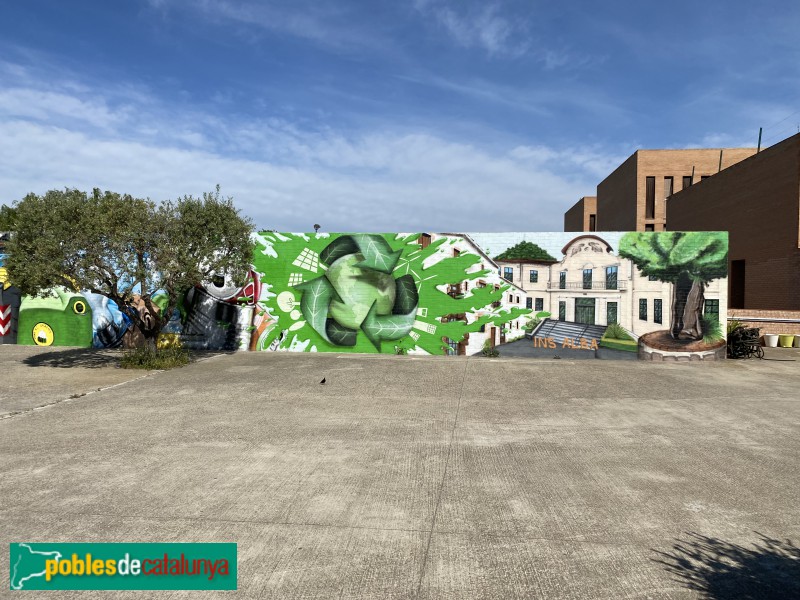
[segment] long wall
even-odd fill
[[[692,261],[726,260],[727,240],[719,234],[609,234],[615,246],[599,236],[561,233],[525,233],[522,238],[540,243],[541,256],[551,257],[539,265],[536,283],[527,263],[492,258],[519,247],[518,234],[411,233],[407,234],[313,234],[264,232],[255,235],[256,248],[247,281],[207,283],[188,289],[161,332],[158,344],[205,349],[453,355],[471,355],[520,340],[530,356],[547,354],[556,342],[565,348],[595,352],[604,347],[606,359],[636,351],[640,336],[658,333],[665,340],[672,325],[669,309],[679,275],[693,271]],[[78,290],[53,289],[46,298],[23,298],[3,271],[0,288],[0,343],[58,346],[131,347],[142,344],[145,332],[138,331],[128,314],[135,309],[145,321],[147,308],[139,298],[123,310],[104,296]],[[718,270],[705,281],[684,283],[691,286],[706,320],[725,322],[724,273]],[[682,341],[666,340],[673,352],[700,346],[687,319]],[[654,243],[679,249],[679,263],[653,254]],[[622,337],[605,339],[608,325],[622,325]],[[153,295],[156,312],[167,306],[163,295]]]

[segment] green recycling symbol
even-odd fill
[[[302,293],[300,308],[305,318],[315,331],[327,341],[337,346],[355,346],[359,328],[379,351],[382,341],[401,339],[409,333],[413,325],[418,303],[418,292],[412,275],[405,275],[395,279],[391,274],[403,251],[393,251],[385,239],[375,234],[353,234],[339,237],[330,243],[320,254],[320,261],[328,268],[322,276],[294,287]]]

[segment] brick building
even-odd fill
[[[668,202],[669,230],[729,230],[729,301],[731,309],[747,309],[743,312],[732,311],[732,316],[755,316],[760,311],[770,311],[763,318],[770,318],[777,323],[797,316],[786,311],[800,311],[800,133],[733,165],[698,185],[674,194]],[[775,325],[781,334],[796,329],[800,334],[800,324]]]
[[[595,205],[595,229],[589,229],[589,221],[591,202],[583,198],[565,213],[565,231],[663,231],[667,229],[665,201],[671,194],[685,189],[755,154],[756,148],[723,148],[714,149],[638,150],[626,160],[597,186]],[[577,229],[578,214],[585,214],[583,229]]]
[[[584,196],[564,214],[564,231],[569,232],[573,232],[596,231],[597,201],[596,196]]]

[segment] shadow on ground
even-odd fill
[[[677,541],[669,552],[655,551],[659,556],[655,561],[663,565],[677,580],[691,589],[702,593],[705,597],[716,600],[774,600],[800,597],[800,549],[789,540],[778,540],[759,534],[759,540],[749,547],[694,533],[687,533],[686,539]]]
[[[118,366],[121,355],[119,351],[112,351],[81,348],[66,350],[61,350],[32,355],[25,358],[21,361],[24,365],[35,367],[53,367],[70,368],[74,367],[91,368],[104,368]]]

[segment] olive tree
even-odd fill
[[[189,287],[218,276],[244,281],[252,259],[253,243],[251,239],[253,224],[236,209],[231,198],[221,198],[218,185],[215,191],[198,198],[187,196],[158,204],[150,200],[96,189],[90,194],[74,189],[52,190],[42,195],[30,194],[15,204],[15,234],[7,247],[9,279],[26,295],[43,295],[56,286],[101,294],[114,301],[151,345]],[[158,307],[152,300],[158,294]],[[147,310],[136,309],[135,302]]]

